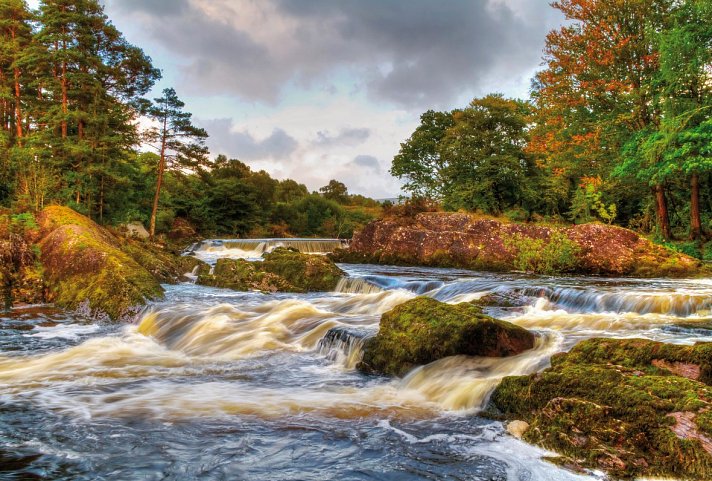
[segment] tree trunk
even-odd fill
[[[15,67],[13,70],[14,78],[15,102],[15,117],[17,140],[18,146],[22,147],[22,139],[23,135],[22,124],[21,101],[20,77],[20,73],[19,68]],[[11,34],[13,41],[15,38],[15,31],[16,30],[12,29]]]
[[[62,99],[62,109],[63,117],[61,123],[61,136],[64,140],[68,134],[67,116],[68,110],[68,95],[67,91],[66,68],[66,62],[62,62],[62,77],[61,81]]]
[[[662,235],[665,240],[671,240],[671,235],[668,208],[663,185],[658,183],[654,188],[656,200],[656,209],[659,229]]]
[[[165,159],[167,135],[167,118],[164,117],[160,157],[156,187],[152,209],[149,232],[151,241],[153,240],[155,235],[155,226],[158,206],[164,171],[165,169]]]
[[[699,174],[693,173],[691,177],[691,197],[690,210],[691,214],[690,225],[690,238],[693,240],[697,240],[701,239],[702,235],[700,208],[699,178]]]

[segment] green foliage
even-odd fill
[[[447,132],[454,124],[453,113],[439,112],[430,110],[421,115],[421,123],[408,140],[401,144],[399,153],[394,157],[390,171],[392,175],[405,180],[404,190],[411,193],[414,197],[426,197],[434,199],[441,199],[447,190],[450,177],[448,172],[449,166],[449,159],[441,153],[441,143]]]
[[[599,219],[609,224],[611,224],[616,217],[617,211],[616,206],[613,202],[606,206],[602,200],[601,183],[600,178],[594,179],[585,179],[576,191],[573,197],[571,207],[569,214],[570,219],[577,223],[584,223]]]
[[[546,274],[553,274],[574,271],[578,264],[577,255],[580,250],[576,243],[569,239],[564,232],[553,230],[548,238],[535,238],[522,235],[515,235],[505,240],[505,247],[511,251],[514,256],[513,266],[516,270]]]

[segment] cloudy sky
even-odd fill
[[[388,174],[392,157],[417,125],[419,114],[428,109],[449,109],[466,105],[472,97],[494,92],[526,98],[532,73],[539,67],[545,33],[562,21],[546,0],[104,0],[107,14],[131,42],[145,49],[165,76],[157,88],[174,87],[199,125],[209,130],[211,153],[242,159],[255,170],[264,169],[277,178],[293,177],[314,191],[334,177],[344,182],[351,192],[380,198],[398,196],[400,183]]]

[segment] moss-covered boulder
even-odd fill
[[[158,280],[131,256],[122,250],[118,239],[86,217],[81,215],[66,207],[52,206],[43,210],[38,219],[42,239],[39,244],[41,252],[40,258],[43,266],[49,301],[60,307],[72,309],[86,308],[92,316],[107,316],[112,319],[120,319],[130,316],[150,299],[161,297],[163,292]]]
[[[617,478],[631,478],[641,476],[669,476],[679,479],[712,479],[712,343],[700,343],[693,346],[679,346],[638,339],[619,340],[605,339],[592,339],[580,343],[568,353],[553,356],[550,369],[537,374],[505,378],[490,398],[489,412],[509,418],[524,420],[531,424],[523,439],[560,453],[562,463],[575,466],[602,469]]]
[[[324,256],[303,254],[293,249],[279,248],[265,255],[263,261],[248,261],[241,259],[229,259],[223,258],[218,260],[212,272],[201,269],[197,282],[198,284],[216,287],[228,288],[239,291],[256,290],[267,292],[301,292],[330,291],[334,289],[340,280],[345,274],[331,260]]]
[[[122,239],[120,246],[122,250],[128,254],[147,270],[161,283],[173,283],[187,279],[186,274],[192,273],[196,266],[201,266],[202,270],[209,269],[208,264],[195,257],[179,255],[163,247],[145,240],[131,239]]]
[[[401,376],[417,365],[423,365],[448,356],[459,355],[502,357],[520,353],[534,346],[535,336],[527,330],[513,324],[484,315],[479,307],[469,303],[451,305],[425,297],[419,297],[402,304],[382,315],[378,334],[365,342],[363,359],[358,366],[361,371]]]
[[[265,292],[300,292],[297,288],[280,276],[260,270],[257,262],[250,262],[243,259],[231,259],[223,258],[218,260],[212,272],[201,269],[197,282],[199,284],[214,287],[227,288],[239,291],[257,290]]]
[[[278,275],[282,277],[293,286],[306,292],[317,291],[330,291],[334,290],[339,281],[345,274],[335,263],[325,256],[304,254],[294,249],[286,248],[277,248],[270,253],[266,254],[260,268],[266,272]]]

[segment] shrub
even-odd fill
[[[528,237],[518,234],[509,239],[505,239],[505,245],[514,256],[513,264],[515,269],[523,271],[545,274],[552,274],[574,270],[578,264],[577,255],[580,248],[562,232],[554,230],[547,239],[541,239]]]

